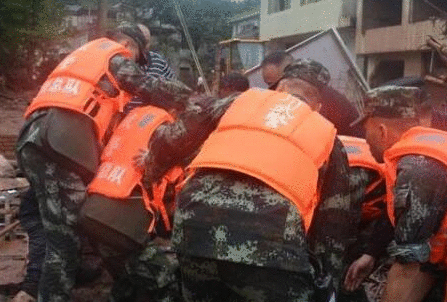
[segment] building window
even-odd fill
[[[404,76],[405,62],[404,60],[381,60],[376,67],[370,77],[370,86],[373,88],[380,86],[390,81],[398,79]]]
[[[301,6],[313,3],[319,2],[322,0],[300,0],[300,4]]]
[[[291,8],[291,0],[269,0],[268,14],[269,13],[274,13],[286,10]]]
[[[402,16],[403,0],[363,0],[363,20],[362,29],[365,30],[392,26],[401,25],[402,21]]]

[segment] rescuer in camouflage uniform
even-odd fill
[[[310,230],[308,236],[309,245],[314,255],[321,261],[320,266],[323,265],[324,269],[329,271],[334,279],[334,286],[340,286],[342,282],[342,276],[343,272],[346,268],[345,255],[347,246],[351,244],[356,239],[361,213],[361,205],[358,199],[352,198],[353,191],[352,180],[349,179],[349,189],[340,184],[343,177],[336,173],[347,173],[348,177],[352,178],[352,174],[344,172],[342,168],[334,169],[334,175],[328,172],[327,183],[334,183],[333,187],[328,188],[323,185],[323,190],[328,190],[327,195],[321,194],[321,204],[316,213]],[[326,68],[316,61],[309,59],[298,59],[285,68],[282,83],[278,87],[279,91],[289,92],[298,97],[306,99],[310,92],[306,90],[305,94],[296,93],[294,87],[296,79],[302,80],[312,85],[322,91],[327,91],[327,86],[321,84],[329,82],[330,76]],[[317,106],[317,111],[325,105],[320,102]],[[319,284],[322,280],[317,279],[315,283]],[[337,192],[339,192],[339,198],[336,198]],[[333,153],[336,150],[334,145]]]
[[[97,243],[98,250],[105,261],[113,266],[113,272],[114,282],[109,299],[110,302],[151,301],[162,301],[166,302],[183,301],[181,291],[179,263],[170,241],[171,231],[167,231],[163,222],[159,215],[155,215],[155,230],[147,240],[142,249],[136,249],[131,252],[123,252],[113,247],[105,245],[100,242]],[[170,205],[174,203],[175,193],[174,184],[168,184],[163,201],[164,202],[172,225],[172,221],[173,213]]]
[[[387,214],[385,201],[386,193],[385,180],[374,170],[356,166],[350,168],[349,175],[350,179],[351,197],[353,203],[357,211],[363,209],[364,205],[369,202],[373,202],[373,209],[376,213],[373,217],[369,217],[363,213],[361,219],[358,223],[359,227],[357,237],[353,243],[349,246],[345,255],[346,271],[342,289],[337,301],[346,302],[351,301],[355,302],[368,301],[364,288],[360,285],[370,274],[379,261],[387,256],[386,249],[393,236],[393,228]],[[374,189],[368,193],[367,190],[371,185],[375,185]],[[351,150],[347,150],[348,154]]]
[[[163,244],[158,240],[148,242],[144,249],[133,254],[125,260],[125,269],[122,276],[116,280],[113,286],[109,301],[111,302],[124,301],[162,301],[168,302],[179,301],[183,301],[181,296],[180,273],[178,261],[169,240],[164,240]]]
[[[53,107],[35,112],[28,118],[20,134],[17,146],[17,155],[22,168],[35,191],[37,198],[47,241],[46,258],[39,286],[39,296],[38,301],[69,301],[79,261],[78,253],[79,245],[79,239],[76,228],[78,211],[84,200],[86,184],[91,180],[95,172],[76,165],[69,158],[62,156],[49,147],[48,134],[56,134],[47,131],[51,125],[58,127],[57,133],[61,135],[58,142],[61,148],[71,155],[71,149],[82,149],[80,153],[99,158],[100,151],[96,145],[96,136],[91,124],[86,122],[84,117],[79,114]],[[190,91],[181,83],[146,77],[144,73],[133,60],[117,55],[110,60],[109,69],[122,89],[138,95],[153,105],[168,109],[174,107],[182,106],[177,102],[177,98]],[[140,53],[146,43],[144,37],[135,25],[129,24],[119,28],[120,39],[125,36],[137,43]],[[102,89],[111,96],[117,93],[107,79],[99,83]]]
[[[447,194],[447,170],[445,166],[436,160],[427,156],[417,155],[417,149],[414,155],[408,155],[401,158],[397,165],[397,176],[393,191],[394,199],[394,214],[396,221],[394,239],[388,250],[389,254],[397,260],[389,272],[386,292],[381,301],[406,301],[411,297],[412,301],[442,301],[443,288],[445,277],[445,269],[428,262],[428,256],[430,252],[429,239],[438,229],[447,209],[445,201]],[[367,132],[366,138],[371,147],[372,153],[379,162],[383,162],[383,153],[400,139],[401,135],[410,128],[419,125],[418,110],[427,98],[419,88],[411,87],[386,86],[377,88],[369,92],[365,104],[365,112],[362,120]],[[413,282],[410,287],[407,282]],[[383,136],[386,130],[387,136]],[[417,288],[412,287],[417,284]]]
[[[358,112],[345,96],[331,86],[328,85],[324,87],[320,87],[321,102],[321,108],[319,111],[320,114],[334,124],[339,135],[347,135],[357,137],[364,137],[364,131],[360,124],[353,127],[349,126],[358,116]],[[264,82],[268,85],[269,89],[276,90],[279,83],[284,76],[286,67],[292,63],[296,66],[305,63],[309,59],[300,59],[294,62],[291,55],[283,51],[274,51],[265,57],[261,65],[261,70]]]
[[[336,139],[327,167],[320,172],[322,186],[320,207],[316,210],[315,221],[306,237],[302,219],[296,208],[290,201],[262,182],[244,174],[225,170],[201,169],[187,182],[179,196],[174,222],[173,243],[178,253],[182,271],[183,295],[188,301],[325,301],[340,282],[343,265],[343,256],[353,221],[349,192],[348,168],[346,154],[340,142]],[[149,182],[156,180],[170,167],[189,160],[208,136],[217,126],[221,118],[237,96],[232,96],[222,100],[204,99],[195,103],[181,115],[175,123],[162,126],[155,132],[150,142],[146,162],[146,177]],[[307,76],[311,73],[320,87],[326,85],[329,80],[327,69],[312,61],[307,64],[297,64]]]
[[[164,227],[164,223],[156,223],[156,237],[150,239],[145,247],[141,250],[136,250],[130,255],[127,253],[123,253],[112,247],[97,242],[96,246],[99,253],[106,263],[108,268],[114,279],[109,301],[118,302],[140,301],[147,298],[151,301],[181,301],[180,274],[177,258],[170,244],[169,239],[171,235]],[[161,62],[162,58],[155,57],[156,61],[154,61],[154,52],[145,53],[150,56],[143,68],[145,74],[153,78],[159,78],[167,80],[175,80],[175,75],[165,61]],[[138,97],[133,97],[131,101],[124,107],[124,112],[128,113],[134,108],[147,105],[147,101]],[[182,104],[177,110],[182,109],[188,94],[183,92],[174,86],[171,92],[177,103]],[[167,192],[164,197],[165,202],[173,204],[175,196],[173,188],[168,186]],[[147,29],[146,40],[151,39]],[[164,68],[160,69],[161,64]],[[156,66],[150,66],[155,63]]]

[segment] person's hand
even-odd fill
[[[375,261],[373,257],[364,253],[361,257],[352,263],[347,272],[344,283],[344,286],[347,291],[353,291],[359,288],[364,279],[371,273],[374,267],[374,263]]]

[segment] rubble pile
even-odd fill
[[[19,290],[20,283],[22,282],[25,274],[25,270],[27,253],[27,238],[25,233],[20,227],[18,217],[20,202],[20,194],[24,192],[28,189],[29,185],[25,178],[18,177],[16,162],[6,160],[4,156],[0,155],[0,301],[7,301],[6,297],[10,296]]]

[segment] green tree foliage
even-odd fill
[[[209,71],[214,67],[215,51],[219,41],[231,38],[232,29],[227,20],[235,15],[250,11],[259,8],[260,4],[260,0],[246,0],[239,2],[235,2],[227,0],[175,0],[181,6],[189,32],[193,41],[195,50],[202,50],[200,57],[201,62],[205,71]],[[152,9],[152,15],[150,20],[135,18],[136,21],[144,23],[150,27],[155,24],[170,24],[176,26],[182,33],[184,37],[184,33],[175,9],[173,0],[162,1],[156,0],[122,0],[127,6],[138,8],[139,11],[143,10]],[[182,48],[188,48],[185,38],[183,38]]]
[[[51,41],[61,36],[61,21],[63,14],[63,8],[57,0],[2,0],[0,3],[0,32],[0,74],[5,76],[9,86],[28,88],[33,84],[32,73],[39,56],[47,49]]]
[[[235,11],[235,4],[232,2],[202,0],[190,1],[184,0],[186,1],[182,1],[182,8],[192,39],[195,44],[195,48],[199,48],[201,44],[208,43],[216,43],[220,40],[229,38],[231,35],[231,29],[227,21],[227,20]]]
[[[231,24],[227,21],[232,17],[247,12],[252,11],[260,7],[260,0],[246,0],[241,2],[209,0],[197,0],[193,1],[187,0],[181,0],[182,7],[194,45],[195,49],[204,48],[206,51],[202,53],[201,59],[203,63],[205,71],[208,73],[214,68],[216,51],[219,41],[230,39],[232,34],[232,29]]]
[[[62,27],[62,21],[64,14],[64,5],[71,4],[78,4],[95,10],[98,6],[99,0],[0,0],[0,74],[5,76],[10,85],[31,86],[35,67],[55,44],[62,43],[69,33]],[[230,38],[231,34],[231,28],[227,20],[231,17],[242,12],[251,10],[255,7],[259,7],[260,0],[245,0],[237,3],[227,0],[177,0],[181,6],[186,19],[187,25],[196,49],[205,49],[201,56],[205,69],[209,70],[214,63],[214,51],[219,41]],[[172,0],[107,0],[109,7],[120,2],[132,11],[134,21],[144,23],[150,27],[159,24],[170,24],[176,27],[184,34]],[[181,47],[188,48],[184,38]]]

